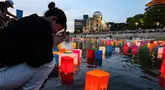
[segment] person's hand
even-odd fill
[[[66,36],[64,35],[53,35],[53,40],[54,44],[53,42],[53,47],[57,46],[58,45],[62,42],[63,42]]]

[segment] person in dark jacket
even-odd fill
[[[48,9],[50,10],[55,8],[55,3],[54,2],[50,2],[48,5]]]
[[[0,90],[11,90],[19,88],[21,88],[21,90],[39,90],[43,83],[45,79],[46,79],[53,69],[55,64],[54,64],[52,52],[52,47],[56,46],[62,42],[65,38],[65,32],[67,27],[66,22],[67,24],[67,19],[65,13],[60,9],[56,8],[56,9],[49,10],[45,12],[44,17],[40,17],[36,14],[33,14],[29,16],[20,19],[14,23],[6,27],[3,31],[0,36]]]

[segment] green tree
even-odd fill
[[[127,18],[127,21],[126,21],[128,25],[128,29],[132,29],[143,28],[144,24],[144,15],[142,14],[138,14],[132,17]]]
[[[165,27],[165,4],[161,4],[163,5],[158,5],[154,6],[146,11],[144,14],[144,24],[146,27],[147,28],[152,28],[161,27]]]

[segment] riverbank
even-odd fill
[[[102,38],[106,38],[111,37],[113,39],[129,39],[131,37],[140,38],[149,39],[164,40],[165,40],[165,32],[159,32],[157,33],[132,33],[118,34],[86,34],[72,35],[71,36],[75,37],[90,38],[96,38],[97,37]]]

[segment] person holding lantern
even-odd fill
[[[1,33],[0,40],[0,90],[12,90],[20,88],[22,90],[39,90],[46,79],[53,69],[55,65],[53,58],[52,49],[55,45],[56,46],[62,42],[65,38],[65,34],[67,27],[66,22],[67,24],[67,19],[65,13],[60,9],[56,8],[56,9],[47,10],[44,15],[43,17],[39,17],[37,14],[33,14],[29,16],[20,19],[13,24],[6,27],[4,31]]]

